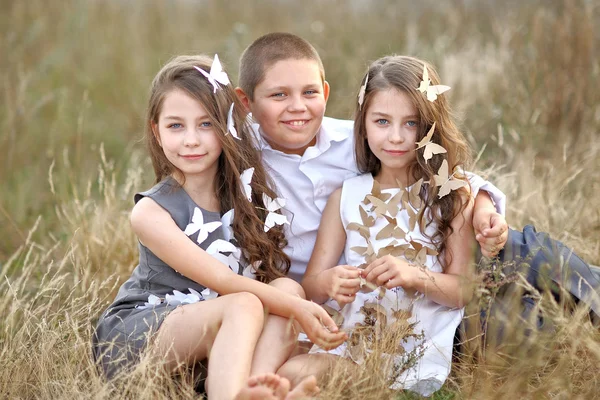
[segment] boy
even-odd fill
[[[313,249],[322,212],[329,196],[344,180],[359,174],[354,158],[353,122],[324,117],[329,91],[322,62],[314,47],[300,37],[287,33],[271,33],[258,38],[243,53],[240,60],[239,86],[235,91],[253,116],[264,161],[276,184],[280,195],[286,199],[286,208],[291,224],[286,235],[289,243],[285,250],[292,260],[289,277],[301,281]],[[533,227],[525,227],[524,232],[508,230],[504,217],[505,195],[491,184],[486,183],[479,195],[476,199],[473,223],[484,256],[499,256],[501,262],[524,259],[530,263],[524,271],[529,282],[535,287],[541,287],[545,263],[550,265],[552,279],[578,299],[586,300],[596,314],[600,313],[597,289],[600,283],[584,262],[561,243],[551,240],[545,233],[536,233]],[[349,270],[332,279],[354,278],[358,276],[355,271]],[[502,250],[508,238],[508,245]]]

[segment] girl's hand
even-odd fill
[[[473,224],[477,240],[480,246],[482,254],[486,257],[490,258],[495,257],[498,253],[506,244],[508,236],[508,226],[505,219],[501,214],[487,210],[476,210],[473,217]]]
[[[336,300],[340,307],[340,308],[349,303],[353,302],[356,294],[360,288],[360,277],[361,271],[355,267],[347,265],[339,265],[321,272],[318,278],[324,290],[330,298]]]
[[[330,350],[336,348],[348,339],[347,334],[339,330],[334,321],[322,307],[315,303],[307,300],[300,299],[299,309],[296,315],[298,322],[301,326],[311,342],[326,350]]]
[[[386,255],[375,260],[363,271],[363,275],[367,281],[389,289],[399,286],[406,289],[410,289],[414,287],[414,283],[419,277],[419,269],[415,266],[410,264],[405,260],[390,255]]]

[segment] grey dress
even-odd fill
[[[133,366],[139,361],[141,353],[145,348],[149,337],[157,331],[167,315],[177,307],[164,302],[157,306],[141,309],[137,307],[147,303],[149,295],[153,294],[164,299],[166,294],[172,294],[175,289],[188,294],[190,288],[200,292],[206,288],[182,275],[166,264],[139,242],[139,263],[128,280],[120,288],[115,300],[100,317],[93,338],[93,352],[95,360],[109,380],[117,373]],[[200,208],[179,185],[174,179],[169,177],[156,185],[148,191],[136,194],[134,198],[136,203],[145,196],[152,199],[169,213],[179,228],[184,230],[191,221],[195,208],[199,208],[203,214],[204,222],[220,221],[221,215],[216,212],[210,212]],[[205,250],[214,240],[223,239],[223,231],[220,226],[204,240],[199,246]],[[189,236],[196,244],[198,232]],[[244,269],[240,266],[239,274]]]

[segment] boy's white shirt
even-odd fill
[[[306,269],[315,244],[321,217],[329,196],[342,185],[343,181],[359,174],[355,161],[353,131],[353,122],[325,117],[317,136],[316,144],[306,149],[304,155],[288,154],[274,149],[261,137],[259,124],[251,124],[257,138],[265,166],[274,181],[279,196],[285,198],[286,204],[283,212],[288,218],[290,225],[283,225],[288,243],[284,250],[291,260],[291,266],[288,277],[300,282]],[[474,174],[466,172],[473,187],[479,187],[489,193],[496,206],[497,211],[504,215],[505,210],[506,196],[498,188]],[[338,264],[344,264],[343,255]],[[478,179],[478,184],[472,184]]]

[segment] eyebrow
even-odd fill
[[[164,117],[162,117],[166,120],[182,120],[185,118],[178,116],[173,115],[169,115]],[[204,119],[209,118],[209,116],[205,114],[206,115],[202,115],[198,118],[196,119]]]
[[[371,113],[374,116],[379,116],[388,117],[388,118],[392,115],[385,113],[376,111]],[[418,119],[418,116],[416,115],[407,115],[409,116],[404,116],[403,119]]]

